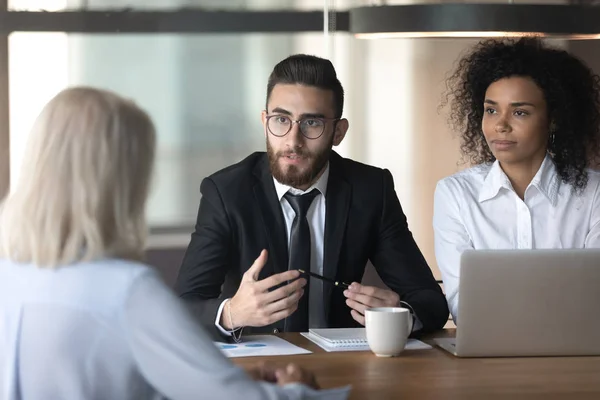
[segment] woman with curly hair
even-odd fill
[[[582,61],[565,51],[548,47],[536,38],[527,37],[516,40],[484,40],[460,60],[456,70],[447,81],[448,90],[443,105],[450,103],[450,121],[453,128],[460,133],[463,158],[475,166],[439,181],[435,191],[434,210],[435,253],[442,275],[449,307],[454,320],[458,320],[460,256],[466,249],[600,248],[600,173],[589,169],[589,165],[597,165],[600,153],[600,79]]]

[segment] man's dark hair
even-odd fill
[[[334,66],[329,60],[310,55],[298,54],[289,57],[278,63],[274,68],[268,80],[266,101],[267,105],[272,91],[275,85],[280,84],[299,84],[316,87],[320,89],[329,90],[333,91],[335,118],[341,118],[343,110],[344,96],[344,90],[337,76]]]
[[[475,164],[493,162],[495,158],[486,143],[482,130],[485,92],[491,84],[501,79],[511,77],[527,77],[533,80],[543,92],[548,108],[548,115],[551,128],[548,150],[563,182],[571,184],[580,192],[587,184],[586,165],[598,163],[600,156],[600,77],[579,59],[563,50],[547,47],[538,37],[527,37],[517,40],[483,40],[460,60],[456,69],[447,82],[447,91],[442,105],[450,104],[450,123],[461,136],[461,149],[464,157]]]

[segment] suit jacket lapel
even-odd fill
[[[268,263],[272,265],[273,273],[284,272],[288,267],[288,260],[287,237],[286,226],[280,204],[277,198],[272,176],[269,168],[267,155],[265,154],[262,161],[258,163],[253,174],[257,177],[257,181],[253,189],[255,198],[256,198],[266,235],[270,245],[268,259]]]
[[[343,243],[351,197],[351,185],[345,180],[340,162],[342,158],[333,151],[330,161],[330,173],[327,190],[326,199],[325,233],[323,266],[324,276],[335,279],[337,272],[341,248]],[[333,287],[332,285],[324,285],[324,300],[326,319],[328,320],[330,306],[331,294]]]

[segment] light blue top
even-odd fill
[[[225,399],[346,399],[348,390],[322,391],[318,392],[298,384],[281,387],[263,382],[257,383],[223,356],[205,332],[195,322],[177,297],[168,289],[154,270],[142,264],[120,260],[105,260],[77,264],[56,269],[44,269],[0,260],[0,400],[43,400],[54,399],[71,400],[104,399]]]

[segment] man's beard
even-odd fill
[[[275,153],[267,137],[267,151],[270,169],[273,176],[281,184],[296,188],[312,184],[321,171],[323,170],[329,160],[330,155],[332,151],[333,137],[330,144],[318,153],[311,153],[301,148],[288,151]],[[310,164],[306,171],[300,171],[296,165],[288,165],[285,172],[279,162],[279,158],[287,156],[292,154],[308,159]]]

